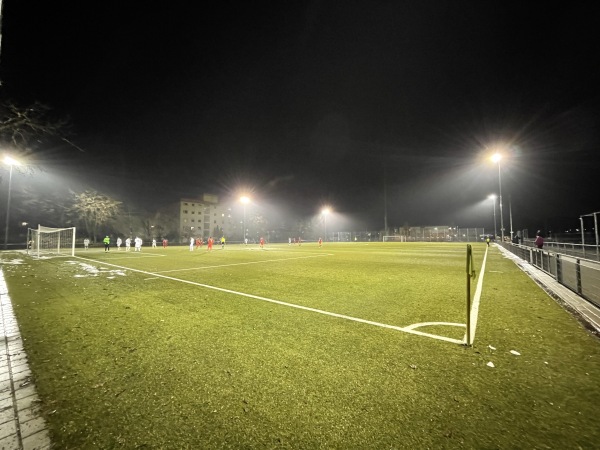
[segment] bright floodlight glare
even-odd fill
[[[13,165],[17,166],[21,165],[21,163],[8,155],[4,157],[3,162],[8,165],[13,166]]]
[[[490,199],[494,200],[498,197],[494,194],[491,194],[487,197]]]
[[[502,158],[502,155],[499,153],[494,153],[496,154],[492,155],[491,159],[494,163],[498,163]]]
[[[330,208],[328,207],[326,207],[322,209],[322,214],[327,215],[331,212]]]
[[[250,201],[249,197],[245,196],[242,196],[240,199],[241,202],[245,204],[249,203]]]

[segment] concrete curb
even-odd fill
[[[31,372],[28,366],[27,356],[24,350],[17,322],[14,314],[3,272],[0,268],[0,337],[0,450],[43,450],[51,448],[51,442],[45,420],[40,416],[39,401],[35,387],[31,380]]]

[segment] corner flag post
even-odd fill
[[[472,250],[472,246],[469,244],[467,244],[467,257],[466,262],[467,284],[466,295],[467,293],[466,304],[467,308],[466,325],[466,345],[469,346],[472,344],[471,339],[471,278],[475,278],[475,271],[473,261]]]

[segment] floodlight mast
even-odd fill
[[[494,194],[492,194],[488,196],[488,198],[493,200],[493,210],[494,230],[494,238],[495,240],[497,236],[496,217],[496,200],[497,196]]]
[[[501,242],[504,243],[504,232],[503,215],[502,192],[501,170],[501,166],[500,161],[502,159],[502,155],[499,153],[495,153],[491,158],[493,162],[497,163],[498,167],[499,192],[499,208],[500,216],[501,238]]]
[[[12,184],[12,178],[13,166],[17,165],[21,165],[21,163],[9,156],[5,156],[3,160],[5,164],[9,165],[10,169],[9,170],[9,180],[7,198],[7,206],[6,217],[5,232],[4,249],[6,250],[8,247],[9,222],[10,212],[11,192]]]
[[[326,242],[327,240],[327,216],[331,211],[332,210],[328,207],[324,207],[321,212],[323,217],[324,223],[324,236]]]
[[[250,198],[246,196],[241,196],[240,201],[243,205],[243,239],[244,245],[246,242],[246,205],[250,202]]]

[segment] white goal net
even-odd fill
[[[383,236],[383,242],[405,242],[407,241],[406,236],[398,235],[394,235],[392,236]]]
[[[75,252],[76,227],[64,228],[56,228],[44,227],[39,224],[37,229],[28,229],[27,250],[28,254],[32,254],[37,256],[50,254],[51,255],[67,255],[74,256]]]

